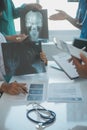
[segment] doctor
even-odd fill
[[[81,38],[87,39],[87,0],[80,0],[79,3],[76,15],[76,18],[74,18],[69,15],[65,12],[61,10],[55,10],[59,12],[55,14],[54,14],[49,17],[50,20],[55,20],[53,21],[60,20],[68,20],[71,24],[80,29],[81,29],[80,39]]]
[[[3,81],[4,79],[2,73],[3,68],[2,67],[2,55],[1,55],[0,56],[0,81],[1,79],[0,84],[0,92],[4,92],[12,95],[16,95],[22,93],[26,94],[25,93],[27,92],[27,88],[25,83],[19,83],[15,82],[11,83],[5,83],[7,82]],[[2,15],[2,11],[5,10],[5,5],[4,0],[0,0],[0,15]],[[0,32],[0,43],[5,42],[6,42],[5,38]],[[0,49],[0,55],[1,53],[1,51]]]
[[[26,94],[27,92],[27,90],[26,83],[19,83],[15,82],[9,83],[5,82],[3,75],[5,74],[4,71],[3,59],[2,54],[1,43],[3,43],[3,44],[7,42],[6,39],[2,34],[1,32],[0,35],[0,90],[1,94],[3,92],[13,95],[16,95],[21,93]],[[2,15],[2,12],[6,9],[5,5],[4,0],[0,0],[0,15]],[[43,60],[46,65],[47,63],[47,61],[46,56],[44,52],[41,52],[40,55],[41,59]],[[27,37],[25,35],[22,40]],[[19,42],[22,42],[20,40],[19,38]]]

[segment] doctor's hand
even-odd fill
[[[76,69],[80,77],[85,78],[87,78],[87,57],[86,57],[82,54],[80,54],[81,60],[79,60],[74,57],[72,57],[73,64],[76,66]]]
[[[27,92],[27,88],[25,83],[21,83],[13,82],[11,83],[3,83],[1,86],[1,88],[2,92],[9,93],[7,94],[13,95],[17,95],[21,93],[26,94]]]
[[[41,60],[45,63],[46,66],[48,63],[48,61],[46,56],[44,52],[40,52],[40,56]]]
[[[55,20],[53,21],[59,20],[63,20],[67,19],[67,15],[68,17],[67,13],[61,10],[57,10],[57,9],[55,10],[59,13],[54,14],[49,17],[50,20]]]
[[[42,8],[42,6],[40,4],[36,3],[31,3],[29,4],[25,4],[25,8],[23,9],[30,10],[41,10]]]
[[[27,36],[28,35],[23,34],[19,34],[17,35],[5,36],[5,37],[7,41],[19,43],[23,41]]]

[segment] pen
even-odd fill
[[[49,66],[52,68],[57,70],[64,71],[62,69],[54,66]]]
[[[26,93],[27,93],[29,92],[25,89],[22,90]]]

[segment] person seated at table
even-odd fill
[[[3,68],[2,63],[3,59],[2,61],[2,56],[1,47],[0,50],[0,93],[4,93],[3,92],[13,95],[16,95],[22,93],[26,94],[25,93],[27,92],[27,88],[25,83],[19,83],[15,82],[11,83],[7,83],[2,80],[4,80],[3,73],[3,69],[2,71]],[[4,42],[3,43],[3,44],[7,42],[4,36],[0,33],[0,43]],[[3,5],[3,1],[1,0],[0,1],[0,5]],[[0,6],[0,10],[1,12],[1,8]]]
[[[21,43],[27,36],[28,35],[22,34],[15,35],[7,36],[8,35],[4,36],[1,32],[0,35],[0,43],[3,43],[1,42],[6,43],[9,41],[12,42],[20,42]],[[0,16],[1,16],[3,11],[6,10],[5,2],[0,0],[0,4],[1,2],[0,7]],[[41,52],[40,55],[41,59],[43,60],[46,65],[47,65],[47,60],[46,56],[44,52]],[[38,8],[39,9],[40,8],[38,4],[29,4],[31,7],[37,9]]]
[[[74,18],[66,12],[62,10],[56,9],[57,13],[54,14],[49,16],[49,19],[52,20],[56,21],[59,20],[66,20],[72,24],[74,26],[79,29],[80,29],[81,33],[80,34],[80,38],[87,39],[87,0],[78,0],[78,7],[76,13],[76,17]]]
[[[25,93],[27,92],[26,84],[24,83],[19,83],[15,82],[11,83],[7,83],[3,81],[4,82],[0,81],[0,92],[4,92],[12,95],[16,95],[22,93],[26,94]],[[5,66],[3,65],[2,67],[3,62],[2,64],[3,59],[2,61],[3,57],[2,59],[2,51],[0,51],[0,75],[4,74],[3,73],[3,70],[1,69]],[[40,56],[42,60],[45,64],[46,65],[47,65],[47,61],[48,63],[46,56],[44,52],[40,52]],[[6,40],[4,36],[0,33],[0,43],[6,44],[7,41]],[[2,80],[1,76],[0,79],[1,80]],[[1,48],[1,44],[0,46]]]
[[[1,79],[0,84],[0,92],[4,92],[12,95],[16,95],[22,93],[24,93],[24,95],[27,91],[26,83],[18,83],[16,82],[8,83],[4,81],[1,80],[4,79],[2,69],[3,67],[0,63],[0,81]],[[2,15],[2,11],[5,10],[5,4],[3,0],[0,0],[0,15]],[[0,33],[0,43],[7,42],[4,36]],[[45,54],[45,53],[42,52],[40,55],[41,55],[42,60],[44,60],[44,62],[48,62],[47,61]],[[2,56],[0,52],[0,61],[2,64]]]
[[[72,58],[73,63],[75,66],[78,73],[81,78],[87,78],[87,57],[85,57],[81,52],[80,57],[82,59],[78,60],[77,58],[73,57]]]
[[[3,92],[14,95],[21,93],[24,93],[24,95],[26,91],[27,92],[26,84],[24,83],[16,83],[18,82],[9,83],[3,82],[5,81],[0,81],[0,92]],[[0,15],[2,15],[2,11],[5,10],[5,5],[4,0],[0,0]],[[0,44],[2,42],[6,42],[6,40],[4,36],[0,33]],[[2,80],[3,76],[2,78],[2,70],[1,72],[2,66],[0,66],[0,80]],[[1,64],[1,60],[0,58],[0,62]],[[0,57],[1,59],[1,55]]]

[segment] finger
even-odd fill
[[[38,10],[42,9],[42,6],[38,4],[34,4],[33,7],[33,9],[38,9]]]
[[[8,93],[12,95],[17,95],[21,92],[17,90],[19,89],[13,89],[15,88],[10,89],[10,87],[7,93]]]
[[[25,87],[26,85],[26,83],[18,83],[18,85],[17,83],[18,87]]]
[[[21,93],[25,93],[25,91],[23,91],[21,87],[17,87],[17,88],[11,90],[11,93],[15,95],[17,95]]]
[[[76,68],[80,68],[81,67],[81,63],[75,58],[73,58],[73,62],[76,67]]]
[[[81,53],[80,56],[83,62],[87,64],[87,57],[85,56]]]
[[[20,88],[20,93],[26,94],[27,92],[28,94],[27,88],[23,87]]]
[[[16,86],[19,85],[26,85],[26,83],[19,83],[16,81],[13,82],[9,84],[16,85]]]
[[[70,58],[69,57],[68,62],[72,62],[72,58]]]
[[[42,9],[42,6],[40,4],[36,4],[36,5],[38,9]]]
[[[18,90],[19,87],[21,87],[21,84],[17,83],[17,81],[15,81],[9,84],[9,88],[16,90]]]
[[[19,89],[20,88],[22,93],[27,93],[28,92],[27,89],[28,91],[26,83],[20,83],[19,85]]]
[[[62,10],[56,9],[55,10],[59,12]]]

